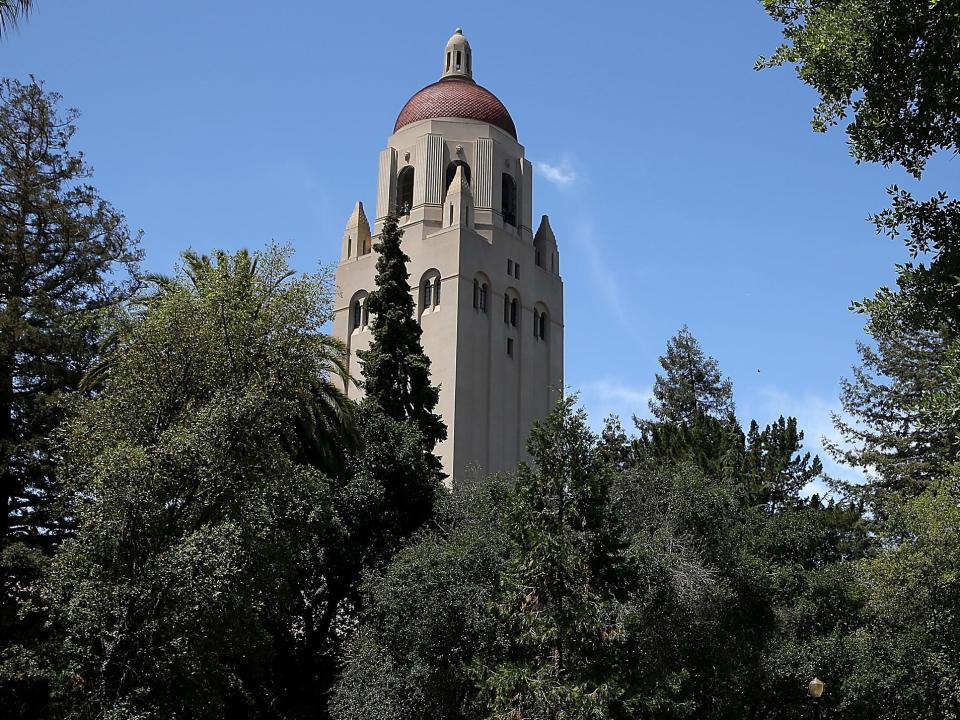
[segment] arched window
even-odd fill
[[[430,311],[439,309],[441,298],[441,284],[440,273],[435,267],[426,271],[421,277],[419,284],[419,315]]]
[[[511,175],[507,173],[502,173],[501,212],[504,222],[516,228],[517,222],[516,216],[517,208],[516,184]]]
[[[413,205],[414,183],[414,168],[411,166],[406,166],[399,172],[397,183],[397,211],[402,215],[408,215]]]
[[[488,309],[488,286],[486,277],[483,275],[479,275],[474,279],[473,286],[473,308],[485,314],[486,314]]]
[[[366,328],[369,322],[369,314],[366,304],[368,294],[364,289],[354,294],[349,306],[349,325],[351,331],[358,331]]]
[[[460,160],[456,160],[449,163],[446,170],[445,187],[447,191],[455,176],[458,167],[462,167],[464,178],[469,186],[471,183],[471,171],[469,165],[464,161]]]
[[[357,329],[361,327],[362,321],[362,304],[360,300],[356,300],[353,305],[353,329]]]

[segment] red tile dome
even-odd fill
[[[471,80],[460,77],[448,76],[423,88],[410,98],[401,111],[395,124],[394,133],[405,126],[425,119],[444,118],[456,118],[476,120],[497,126],[517,139],[517,132],[513,121],[508,111],[498,98],[489,91]]]

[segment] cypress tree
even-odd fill
[[[398,421],[410,420],[416,425],[431,452],[437,443],[446,438],[446,428],[440,416],[434,412],[439,398],[439,388],[430,383],[430,361],[424,352],[420,340],[422,332],[414,314],[414,303],[409,284],[408,257],[401,248],[403,231],[399,228],[397,216],[391,212],[385,221],[380,238],[372,248],[378,253],[376,283],[378,288],[367,298],[367,306],[374,317],[371,324],[372,340],[369,350],[358,352],[363,371],[363,384],[367,398],[376,404],[390,417]]]

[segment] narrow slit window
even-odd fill
[[[455,69],[460,70],[461,68],[461,62],[462,54],[460,50],[456,51],[456,60]]]
[[[517,299],[512,299],[510,306],[510,324],[515,327],[518,322],[518,312],[519,308]]]
[[[546,313],[541,313],[539,317],[539,337],[541,340],[545,340],[546,322]]]
[[[482,312],[487,313],[487,301],[488,289],[486,284],[482,284],[480,290],[480,308]]]
[[[434,306],[440,306],[441,290],[441,282],[439,277],[434,280],[433,289],[433,298]]]
[[[506,348],[508,356],[512,357],[514,353],[514,342],[512,338],[507,338],[507,348]]]
[[[515,263],[514,268],[514,277],[517,279],[521,278],[520,277],[520,265],[519,263]]]
[[[536,339],[538,336],[538,315],[539,317],[538,311],[534,308],[533,315],[533,334]]]
[[[509,323],[510,315],[510,299],[508,295],[504,295],[504,323]]]
[[[508,275],[512,276],[513,274],[513,263],[512,259],[508,259],[507,262],[507,271]]]
[[[354,302],[353,311],[353,323],[354,329],[358,329],[361,325],[362,315],[362,306],[359,300]]]
[[[424,284],[423,295],[423,303],[424,309],[431,307],[432,301],[432,285],[429,280]]]
[[[452,53],[448,52],[446,54],[446,69],[448,72],[450,68],[451,54]]]
[[[474,280],[473,287],[473,306],[475,309],[479,309],[479,282],[476,280]]]

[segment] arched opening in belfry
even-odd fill
[[[465,161],[460,160],[456,160],[449,163],[447,167],[446,174],[445,188],[448,190],[455,176],[457,168],[460,167],[463,169],[463,175],[468,185],[471,185],[471,170],[469,166]]]
[[[408,215],[413,205],[414,183],[414,168],[411,166],[406,166],[399,172],[397,183],[397,211],[402,215]]]
[[[516,227],[517,222],[516,218],[517,202],[516,184],[512,176],[508,173],[502,173],[501,203],[501,212],[504,222],[512,226]]]

